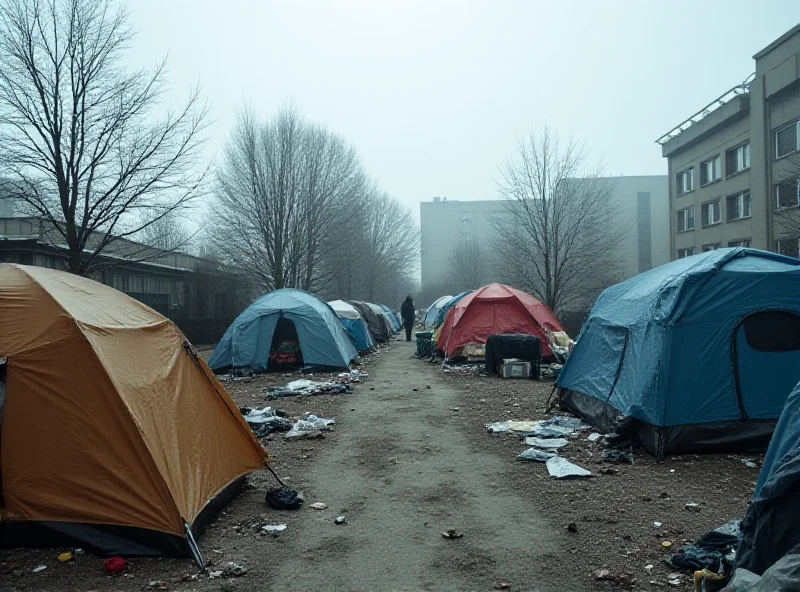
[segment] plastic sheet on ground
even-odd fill
[[[313,437],[318,436],[321,431],[331,430],[331,426],[335,424],[335,418],[321,418],[307,413],[293,425],[290,431],[285,434],[285,439],[295,439]]]
[[[518,458],[522,460],[526,460],[540,462],[545,462],[551,458],[555,457],[557,455],[554,453],[545,451],[534,448],[529,448],[520,454]]]
[[[557,449],[565,446],[569,444],[569,441],[563,438],[549,438],[527,437],[524,442],[529,446],[530,446],[542,449]]]
[[[523,420],[519,421],[511,420],[504,421],[486,424],[484,425],[490,433],[513,432],[518,432],[522,434],[531,434],[534,427],[539,422],[532,420]]]
[[[366,381],[370,375],[366,372],[358,369],[353,369],[348,372],[338,374],[339,381],[346,383],[358,383]]]
[[[325,382],[302,379],[288,383],[287,385],[269,388],[266,393],[269,398],[278,398],[294,396],[303,396],[329,394],[345,394],[351,392],[349,384],[344,382]]]
[[[565,479],[586,478],[592,476],[591,472],[570,462],[563,457],[555,456],[546,461],[547,470],[551,477],[558,479]]]
[[[279,416],[276,410],[271,407],[266,407],[262,409],[251,409],[244,407],[240,409],[243,417],[257,437],[261,438],[265,437],[274,432],[288,432],[292,427],[292,423],[283,417]]]
[[[513,432],[519,435],[546,438],[562,438],[576,436],[582,431],[590,429],[589,425],[574,417],[557,415],[544,420],[523,420],[519,421],[511,420],[485,424],[485,426],[489,432]]]

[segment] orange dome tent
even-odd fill
[[[456,303],[447,314],[436,346],[448,357],[456,355],[461,348],[470,343],[485,343],[488,337],[493,334],[523,333],[537,336],[541,340],[542,357],[551,356],[550,341],[546,332],[563,332],[563,328],[553,313],[544,303],[527,293],[499,283],[494,283],[483,287],[469,294]]]
[[[0,486],[0,543],[4,546],[77,545],[104,554],[193,556],[200,561],[194,538],[215,511],[235,493],[245,474],[263,467],[268,457],[226,392],[173,323],[127,295],[85,278],[44,268],[0,264],[0,354],[6,361],[0,367]]]

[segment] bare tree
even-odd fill
[[[0,167],[8,180],[4,187],[31,214],[43,217],[52,227],[54,236],[68,248],[68,271],[85,275],[103,250],[116,239],[133,236],[155,222],[190,205],[206,172],[195,168],[203,143],[208,111],[195,88],[182,108],[155,113],[165,94],[165,62],[153,68],[127,72],[122,66],[123,54],[134,35],[127,12],[112,0],[0,0]]]
[[[448,258],[448,278],[457,292],[476,289],[485,284],[490,274],[490,263],[489,259],[490,253],[477,242],[469,239],[463,239],[452,249]]]
[[[185,219],[173,214],[168,214],[146,226],[141,232],[134,237],[137,241],[154,248],[164,252],[180,251],[185,252],[191,249],[193,241],[198,234],[200,230],[191,230]]]
[[[363,281],[365,297],[370,300],[374,299],[382,284],[407,274],[419,260],[419,230],[410,210],[406,208],[396,199],[375,189],[369,202],[365,224],[365,241]]]
[[[273,120],[260,123],[252,111],[243,109],[238,115],[236,127],[225,149],[223,162],[218,171],[218,205],[212,222],[219,248],[229,260],[248,270],[268,289],[295,287],[310,290],[331,279],[331,270],[321,264],[327,252],[345,230],[349,205],[358,199],[363,190],[364,178],[356,153],[342,139],[321,127],[306,124],[296,109],[289,107],[281,110]]]
[[[620,264],[618,249],[623,234],[615,223],[615,209],[610,199],[615,183],[601,176],[601,168],[585,168],[586,149],[572,141],[562,143],[556,134],[545,128],[539,135],[532,132],[519,142],[517,155],[505,164],[498,183],[501,196],[507,201],[505,211],[492,222],[501,240],[498,260],[503,262],[500,270],[514,283],[533,294],[556,312],[583,305],[609,282],[609,276]]]

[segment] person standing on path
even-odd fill
[[[409,294],[401,306],[401,315],[403,319],[406,333],[406,341],[411,341],[411,335],[415,318],[415,310],[413,301],[411,295]]]

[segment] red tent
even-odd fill
[[[470,343],[485,343],[488,337],[493,334],[521,333],[535,335],[540,339],[542,346],[542,357],[551,356],[548,338],[545,333],[545,329],[554,332],[563,331],[563,327],[550,309],[544,303],[527,293],[502,284],[495,283],[483,287],[469,294],[462,299],[448,312],[438,341],[439,347],[448,357],[454,355],[458,349]]]

